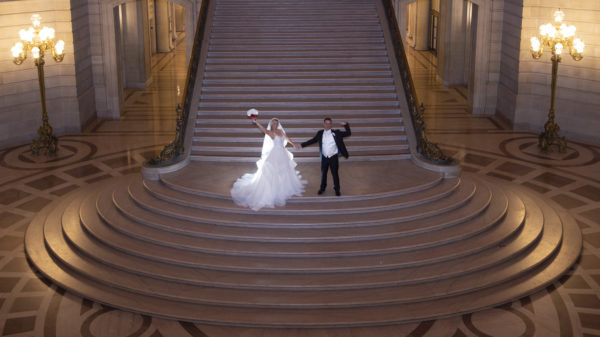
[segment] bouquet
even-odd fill
[[[247,115],[249,119],[250,118],[254,119],[258,116],[259,112],[259,111],[253,108],[247,111]]]

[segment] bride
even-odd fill
[[[299,172],[295,170],[296,164],[293,159],[293,155],[284,147],[289,142],[292,146],[296,146],[286,134],[281,124],[277,118],[271,119],[266,129],[253,116],[253,121],[265,134],[261,158],[256,163],[258,170],[254,173],[246,173],[234,183],[231,193],[234,202],[240,206],[249,207],[255,211],[265,207],[284,206],[287,199],[295,195],[300,196],[304,190],[304,185],[307,181],[302,181]]]

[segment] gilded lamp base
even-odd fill
[[[56,136],[52,135],[52,128],[49,124],[45,123],[38,129],[39,138],[31,141],[31,150],[34,155],[39,155],[41,151],[41,153],[52,155],[56,155],[58,141]]]
[[[562,138],[557,134],[560,129],[559,125],[555,123],[554,118],[549,118],[544,127],[544,131],[539,135],[538,140],[538,145],[542,152],[551,152],[551,145],[557,145],[559,152],[566,152],[567,142],[564,136]]]

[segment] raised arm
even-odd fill
[[[253,118],[253,123],[259,127],[259,129],[272,138],[273,138],[273,136],[270,131],[263,127],[256,119],[257,118]]]
[[[343,122],[339,124],[345,128],[345,130],[339,134],[342,136],[343,137],[351,136],[351,130],[348,122]]]

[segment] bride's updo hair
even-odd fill
[[[272,125],[273,121],[277,121],[278,126],[279,128],[280,123],[279,119],[274,117],[274,118],[271,119],[268,125],[268,129],[271,129],[272,127]]]

